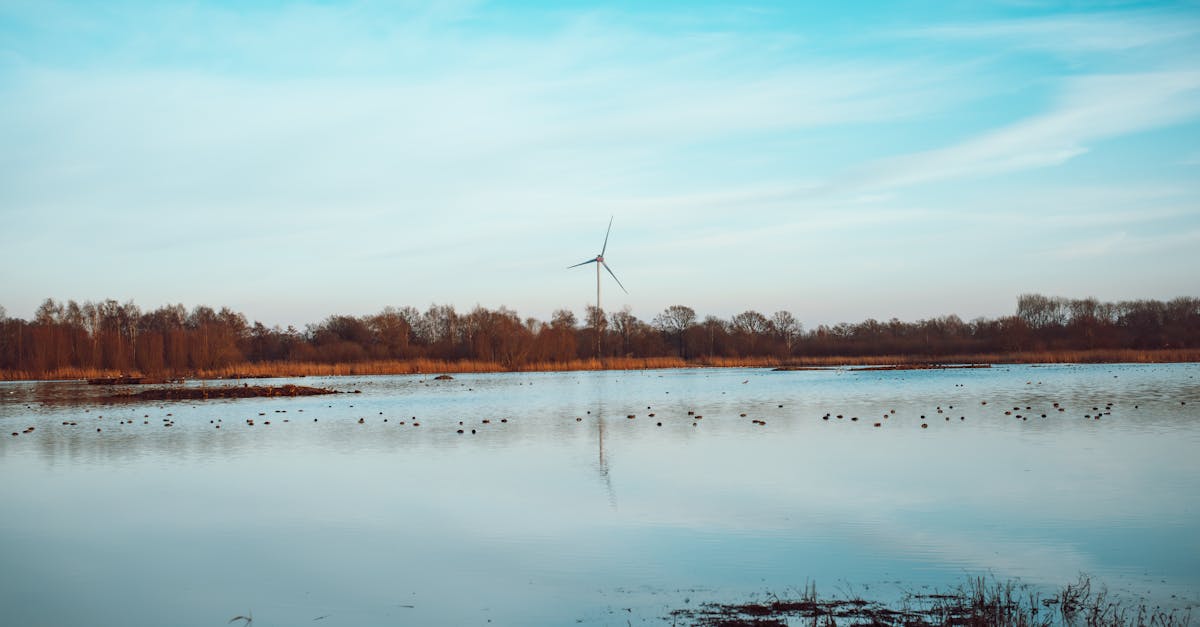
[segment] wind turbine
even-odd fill
[[[626,294],[628,293],[606,262],[604,258],[608,240],[612,225],[613,217],[610,217],[610,223],[609,223],[601,253],[594,258],[568,267],[568,269],[592,263],[596,263],[596,281],[597,303],[597,310],[601,317],[597,324],[597,357],[601,357],[601,337],[600,328],[604,321],[603,314],[603,310],[601,306],[601,280],[600,267],[602,266],[612,277]]]

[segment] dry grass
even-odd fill
[[[633,370],[688,367],[688,363],[680,358],[617,358],[601,360],[574,360],[566,362],[533,362],[510,368],[496,362],[467,360],[449,361],[424,359],[375,361],[352,363],[264,362],[231,366],[219,369],[201,371],[193,375],[199,378],[239,378],[277,376],[323,376],[452,373],[566,371],[595,370]]]
[[[46,372],[39,375],[31,371],[15,370],[0,370],[0,381],[40,380],[44,381],[63,380],[74,380],[94,378],[113,378],[128,374],[140,375],[140,372],[131,373],[108,369],[65,367]]]
[[[426,359],[369,361],[352,363],[278,362],[245,363],[184,374],[189,377],[203,379],[314,376],[328,376],[531,371],[631,370],[697,367],[773,367],[786,366],[813,367],[906,365],[968,363],[981,364],[1069,363],[1153,363],[1200,362],[1200,349],[1170,349],[1156,350],[1108,349],[1084,351],[1055,351],[963,354],[934,357],[922,355],[828,356],[795,357],[784,359],[768,357],[682,359],[677,357],[621,357],[560,362],[533,362],[511,367],[495,362],[468,360],[451,361]],[[0,370],[0,380],[48,380],[114,377],[125,374],[138,376],[157,373],[124,372],[108,369],[63,368],[41,374],[26,371]]]
[[[1099,363],[1167,363],[1200,362],[1200,349],[1170,349],[1148,350],[1124,349],[1097,349],[1069,351],[1023,351],[999,353],[969,353],[938,356],[918,355],[846,356],[827,356],[797,357],[781,360],[778,365],[801,366],[886,365],[941,364],[963,364],[968,363],[991,364]]]

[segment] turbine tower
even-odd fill
[[[568,269],[592,263],[596,263],[596,275],[597,309],[602,318],[599,324],[603,324],[603,310],[601,304],[601,280],[600,267],[602,266],[613,278],[625,293],[628,293],[606,262],[604,257],[611,228],[613,219],[611,216],[601,253],[594,258],[568,267]],[[597,330],[597,357],[600,357],[600,329],[598,325]]]

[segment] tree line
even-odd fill
[[[1182,297],[1168,301],[1142,300],[1111,303],[1028,294],[1019,296],[1015,315],[966,321],[952,315],[909,322],[868,320],[806,329],[788,310],[767,315],[750,309],[726,319],[710,315],[700,318],[691,307],[670,305],[648,322],[633,316],[629,307],[609,314],[589,306],[582,320],[566,308],[554,312],[549,321],[520,317],[514,310],[478,307],[462,314],[450,305],[432,305],[423,312],[411,307],[388,307],[375,314],[363,316],[335,315],[301,329],[250,323],[244,315],[226,308],[165,306],[145,312],[132,302],[43,302],[31,320],[7,317],[0,306],[0,369],[36,376],[68,368],[164,374],[180,374],[259,362],[350,363],[377,360],[469,360],[491,362],[510,369],[537,363],[553,364],[582,359],[677,357],[682,359],[836,357],[900,355],[929,357],[1043,351],[1114,349],[1158,350],[1200,348],[1200,298]]]

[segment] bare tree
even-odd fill
[[[783,347],[785,355],[791,355],[796,340],[802,332],[802,326],[789,311],[781,310],[773,314],[770,322],[772,329],[778,340]]]
[[[726,354],[726,346],[728,343],[728,324],[716,316],[710,315],[705,317],[704,321],[700,325],[703,330],[707,354],[710,357]]]
[[[757,355],[760,340],[767,332],[770,325],[768,319],[758,311],[748,310],[733,317],[731,321],[731,327],[737,337],[740,352],[744,355]]]
[[[632,315],[630,306],[626,305],[621,310],[610,315],[610,325],[619,340],[620,352],[621,356],[629,356],[631,347],[630,341],[639,321]]]
[[[602,309],[593,305],[587,305],[585,311],[585,318],[587,327],[593,330],[594,340],[593,344],[596,358],[603,358],[603,345],[602,341],[607,327],[607,318]]]
[[[672,305],[656,316],[653,321],[653,326],[669,337],[675,340],[680,356],[686,359],[688,356],[685,349],[684,334],[695,324],[696,318],[695,311],[689,307],[681,305]]]

